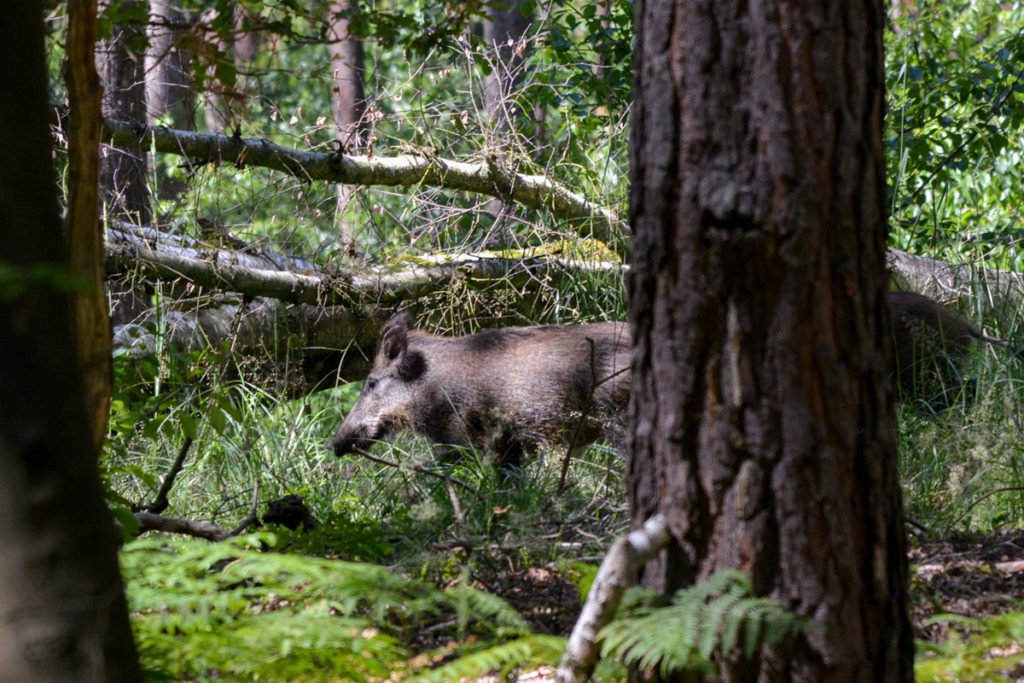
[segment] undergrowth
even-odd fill
[[[915,674],[918,683],[937,683],[950,681],[999,682],[1010,680],[1019,680],[1024,671],[1024,648],[1020,647],[1024,639],[1024,611],[1015,611],[978,620],[958,615],[944,614],[932,618],[930,622],[941,622],[952,626],[949,639],[941,643],[919,643]]]
[[[179,680],[244,679],[278,681],[309,680],[378,680],[396,674],[407,675],[434,663],[433,656],[413,662],[414,652],[438,650],[437,658],[484,651],[480,645],[531,636],[523,619],[501,599],[461,584],[441,590],[426,582],[408,579],[377,565],[266,551],[281,541],[274,533],[261,533],[214,545],[178,539],[137,539],[126,546],[121,556],[137,643],[143,663],[152,676]]]

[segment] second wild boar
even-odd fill
[[[985,336],[967,319],[940,303],[926,296],[911,292],[890,292],[888,296],[892,323],[894,378],[898,398],[902,400],[914,400],[936,409],[948,408],[962,391],[965,384],[963,374],[973,343],[978,341],[1005,346],[1003,341]]]

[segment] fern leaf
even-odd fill
[[[495,670],[500,671],[503,677],[513,669],[522,666],[557,665],[565,646],[565,638],[543,635],[532,635],[463,656],[439,668],[419,673],[408,679],[409,683],[444,683],[461,680],[474,680],[482,677]]]
[[[732,652],[743,635],[743,656],[750,658],[763,645],[769,645],[804,628],[804,620],[784,611],[778,601],[754,596],[750,579],[736,569],[715,573],[706,581],[676,593],[669,606],[658,608],[644,608],[628,611],[603,629],[599,635],[602,642],[602,657],[619,660],[628,666],[659,671],[663,677],[682,670],[709,672],[714,671],[713,658]]]

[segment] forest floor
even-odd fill
[[[911,574],[909,599],[915,639],[936,643],[948,640],[954,628],[960,636],[969,636],[971,625],[965,621],[931,620],[941,614],[976,619],[1024,608],[1024,529],[982,535],[948,534],[936,540],[911,539],[909,555]],[[517,567],[512,562],[490,576],[489,590],[502,596],[526,618],[536,632],[567,636],[581,607],[576,586],[561,572],[549,569]],[[520,673],[519,682],[542,683],[555,680],[553,667],[543,667]],[[1024,680],[1024,670],[1015,670],[1004,680]],[[491,683],[498,678],[484,677],[476,683]],[[1007,652],[1004,647],[999,656],[1014,656],[1018,652]],[[1010,648],[1024,647],[1010,644]]]
[[[1024,529],[983,535],[948,534],[935,540],[911,540],[909,555],[911,567],[910,596],[911,614],[916,638],[932,642],[944,641],[949,635],[949,622],[930,623],[930,618],[939,614],[978,618],[1021,609],[1024,604]],[[488,577],[488,589],[504,598],[528,620],[536,632],[567,636],[581,607],[576,586],[561,572],[545,568],[516,566],[514,561]]]
[[[909,556],[912,568],[910,591],[911,615],[917,638],[933,642],[944,640],[948,637],[949,623],[930,623],[928,618],[941,613],[973,618],[983,617],[1021,609],[1024,602],[1024,529],[983,535],[949,534],[937,540],[912,541]]]

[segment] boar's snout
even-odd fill
[[[327,444],[328,448],[334,452],[335,456],[340,457],[353,452],[367,450],[373,441],[367,435],[358,433],[358,431],[350,431],[343,428],[339,430],[329,443]]]
[[[372,427],[365,424],[358,424],[354,425],[349,424],[350,420],[346,419],[328,444],[328,448],[332,450],[336,456],[340,457],[353,452],[363,452],[368,451],[372,444],[394,431],[394,420],[385,417],[378,420]]]

